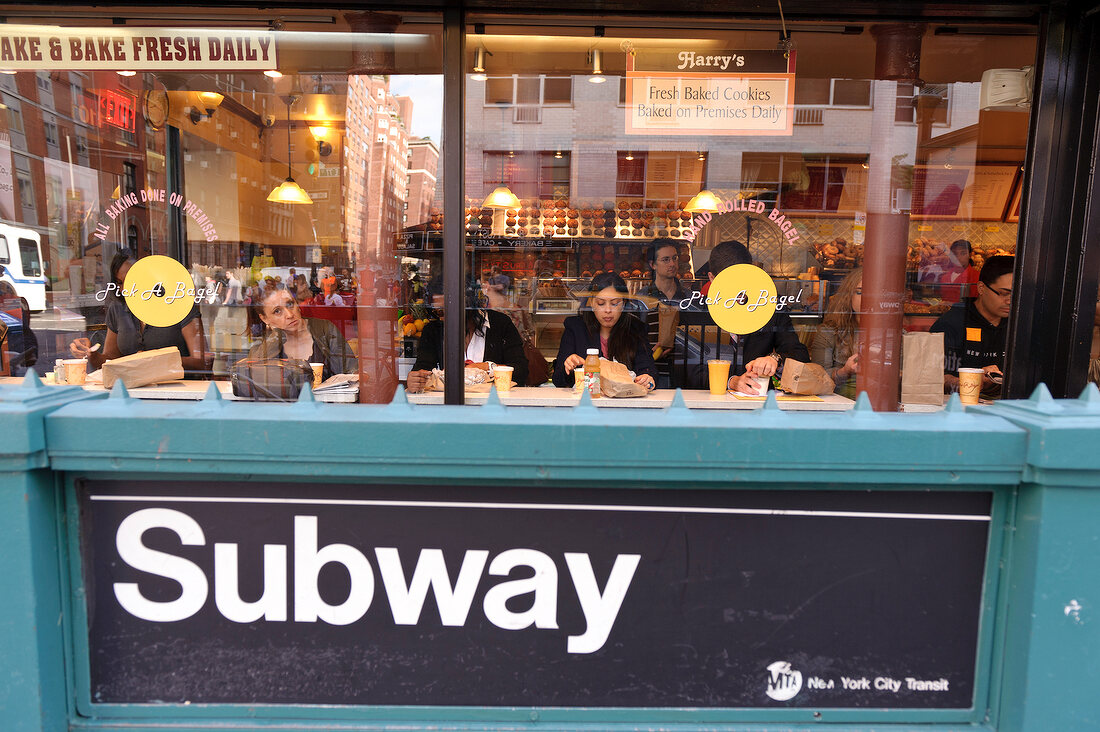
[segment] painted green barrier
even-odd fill
[[[596,408],[586,399],[573,409],[503,407],[493,396],[484,407],[412,406],[400,391],[391,405],[349,407],[302,400],[292,405],[222,402],[214,389],[202,403],[131,400],[121,388],[105,400],[33,386],[0,391],[5,434],[19,434],[0,488],[7,507],[25,498],[42,510],[4,513],[5,577],[13,578],[0,608],[5,667],[22,686],[0,699],[4,729],[817,729],[1086,729],[1095,722],[1089,694],[1100,674],[1086,650],[1099,639],[1091,616],[1097,577],[1097,531],[1088,528],[1100,478],[1098,394],[1056,403],[1040,391],[1031,401],[921,415],[874,414],[862,400],[851,413],[784,412],[773,401],[754,412],[687,410],[679,398],[668,410]]]

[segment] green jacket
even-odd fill
[[[326,379],[335,374],[344,373],[354,373],[358,371],[358,362],[353,351],[338,329],[329,321],[323,319],[307,318],[306,322],[314,343],[314,353],[321,356],[321,362],[325,364],[322,378]],[[262,341],[250,349],[249,357],[257,359],[286,358],[283,348],[286,338],[285,331],[268,328]]]

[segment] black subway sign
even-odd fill
[[[742,491],[737,492],[529,489],[338,485],[83,481],[78,486],[89,639],[91,699],[100,703],[166,702],[273,704],[692,707],[969,708],[973,701],[977,641],[991,502],[989,493]]]

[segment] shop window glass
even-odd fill
[[[980,78],[988,68],[1019,68],[1035,62],[1034,27],[956,37],[917,26],[898,54],[921,60],[912,80],[875,80],[878,40],[869,30],[841,37],[829,32],[800,31],[796,65],[773,109],[756,97],[741,105],[689,99],[699,79],[678,79],[675,67],[659,67],[662,52],[672,45],[716,49],[774,48],[774,28],[725,31],[712,25],[691,28],[671,21],[657,39],[626,24],[611,37],[594,40],[567,27],[542,26],[518,35],[492,35],[493,22],[514,30],[522,25],[486,15],[488,33],[470,38],[507,61],[511,75],[467,80],[466,157],[482,163],[466,169],[469,301],[505,312],[547,362],[554,360],[569,326],[566,319],[583,311],[584,294],[597,272],[621,275],[631,295],[655,291],[646,249],[659,237],[675,242],[678,285],[689,292],[705,287],[710,256],[720,242],[736,239],[792,302],[787,311],[805,358],[818,361],[837,378],[839,395],[853,397],[865,378],[844,365],[871,341],[888,344],[888,355],[868,356],[861,373],[886,374],[899,386],[900,333],[927,331],[955,307],[964,312],[978,295],[977,270],[994,257],[1014,254],[1018,225],[1010,204],[1027,140],[1026,113],[978,109]],[[853,313],[855,291],[898,298],[890,318]],[[556,182],[548,190],[539,160],[558,148],[570,159],[568,189]],[[553,109],[552,78],[571,80],[571,109]],[[686,210],[701,193],[713,194],[723,208],[708,215]],[[502,185],[516,198],[511,206],[495,210],[486,197]],[[542,103],[538,119],[493,108]],[[662,385],[701,386],[677,380],[668,362],[658,364]],[[878,408],[899,408],[889,404],[889,389],[871,396]],[[720,88],[729,75],[705,72],[707,84]],[[593,74],[591,50],[601,50],[601,75]],[[577,47],[589,53],[544,53],[538,49]]]
[[[90,326],[105,323],[107,313],[95,294],[107,286],[112,258],[126,248],[138,259],[155,253],[177,258],[187,272],[187,287],[214,293],[196,304],[203,331],[199,341],[185,343],[188,380],[225,379],[241,357],[287,355],[276,324],[253,317],[247,306],[274,290],[294,295],[312,343],[321,343],[326,379],[347,372],[365,388],[345,388],[340,401],[389,401],[406,366],[395,310],[410,303],[402,297],[402,241],[406,205],[418,211],[416,225],[438,223],[443,202],[439,171],[442,87],[440,16],[431,13],[373,14],[367,26],[359,13],[332,11],[333,22],[320,30],[310,11],[285,10],[256,26],[267,29],[278,18],[279,30],[247,30],[209,18],[192,22],[174,10],[144,12],[139,24],[149,37],[178,26],[248,51],[273,50],[267,61],[244,71],[227,56],[179,62],[167,73],[154,66],[84,70],[52,60],[1,78],[12,148],[28,154],[15,156],[15,212],[1,214],[43,234],[41,268],[49,280],[49,304],[77,312]],[[46,35],[124,32],[129,20],[115,12],[94,18],[82,13],[57,16],[65,25],[41,28]],[[51,352],[39,355],[43,365],[67,354],[72,332],[39,339]],[[407,171],[410,141],[425,141],[417,168],[431,176]],[[24,111],[42,122],[42,134],[24,134]],[[301,204],[275,191],[290,177]]]

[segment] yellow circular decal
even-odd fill
[[[127,274],[123,286],[123,294],[128,307],[135,316],[147,325],[158,327],[166,327],[178,324],[190,313],[195,304],[194,286],[190,273],[180,262],[162,255],[154,255],[142,258],[133,264]]]
[[[756,332],[769,321],[776,311],[777,294],[774,282],[764,270],[749,264],[737,264],[722,270],[712,281],[706,300],[710,314],[717,325],[728,332],[740,335]]]

